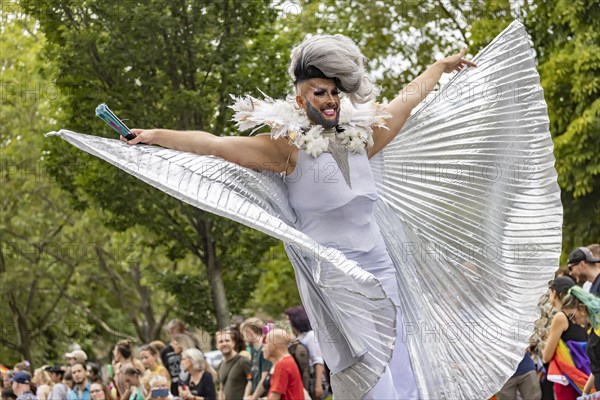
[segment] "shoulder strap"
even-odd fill
[[[283,176],[284,180],[287,175],[287,170],[291,157],[292,154],[295,149],[295,145],[294,147],[293,145],[288,155],[284,169],[282,173],[282,178]]]
[[[219,381],[220,379],[222,385],[225,386],[228,376],[234,366],[234,365],[238,363],[241,356],[242,355],[238,354],[232,359],[231,364],[231,366],[226,370],[228,371],[222,371],[224,372],[224,376],[221,378],[219,375]],[[221,368],[218,369],[221,370]]]

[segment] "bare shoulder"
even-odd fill
[[[563,312],[558,312],[553,318],[551,324],[551,328],[553,327],[558,330],[559,329],[565,331],[568,327],[568,320],[566,316]]]
[[[290,157],[294,156],[294,150],[298,148],[289,142],[291,141],[286,137],[282,137],[275,139],[267,134],[254,137],[258,140],[262,142],[261,146],[266,152],[271,154],[270,158],[274,161],[285,164],[290,160]]]
[[[214,154],[219,156],[227,160],[252,169],[259,170],[268,170],[280,173],[286,171],[289,156],[292,151],[294,146],[290,144],[287,138],[274,139],[269,135],[249,136],[251,137],[237,136],[220,137],[218,149]]]

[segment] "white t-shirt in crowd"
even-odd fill
[[[309,363],[310,367],[314,367],[315,364],[324,364],[324,362],[320,348],[318,344],[315,339],[315,335],[313,330],[311,330],[302,334],[298,336],[299,341],[308,349],[309,355]]]

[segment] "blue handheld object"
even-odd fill
[[[96,109],[96,115],[109,125],[112,128],[128,140],[131,140],[136,137],[130,130],[109,108],[105,103],[99,104]]]
[[[153,389],[151,392],[151,398],[167,398],[169,395],[169,390],[167,389]]]

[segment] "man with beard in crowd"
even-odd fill
[[[223,360],[217,369],[217,374],[220,386],[218,399],[242,399],[244,394],[247,383],[247,378],[251,370],[250,364],[248,360],[240,355],[235,349],[235,343],[237,342],[236,331],[220,331],[216,333],[217,349],[223,354]]]
[[[90,386],[91,386],[87,379],[87,372],[86,365],[80,362],[76,362],[71,365],[71,373],[73,378],[74,386],[72,390],[68,394],[67,400],[91,400]]]
[[[588,282],[592,283],[588,291],[596,296],[600,296],[600,259],[595,257],[588,247],[579,247],[571,252],[568,257],[568,268],[570,275],[577,281]]]

